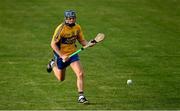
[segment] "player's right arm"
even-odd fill
[[[53,37],[51,41],[51,47],[59,56],[60,58],[62,56],[60,52],[60,50],[58,46],[57,45],[57,44],[60,40],[61,39],[60,34],[60,33],[62,29],[60,28],[62,28],[62,24],[58,26],[55,31]]]

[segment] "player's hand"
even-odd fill
[[[95,40],[93,39],[91,40],[90,40],[88,44],[90,44],[90,47],[92,47],[97,43],[93,41]]]
[[[69,60],[69,57],[67,56],[61,56],[63,62],[65,62]]]

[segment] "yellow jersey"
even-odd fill
[[[83,34],[82,29],[81,31],[81,26],[79,24],[75,24],[75,26],[71,27],[66,25],[63,23],[61,24],[57,27],[55,31],[52,39],[56,40],[57,42],[58,40],[58,44],[57,44],[60,50],[60,52],[63,56],[64,55],[68,56],[77,50],[76,46],[75,42],[76,44],[76,40],[78,40],[80,42],[84,40],[85,40]]]

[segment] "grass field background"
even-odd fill
[[[141,109],[180,109],[180,20],[180,0],[71,0],[67,1],[63,0],[0,0],[0,109],[18,110],[25,109],[35,110],[46,109],[107,109],[105,110],[134,109],[136,110]],[[104,42],[81,53],[80,58],[85,70],[85,93],[91,104],[89,105],[81,105],[77,103],[76,77],[72,70],[68,68],[65,81],[61,83],[57,81],[53,75],[46,72],[46,65],[51,57],[50,40],[56,26],[63,21],[63,12],[68,9],[73,9],[77,11],[77,21],[82,27],[85,37],[89,40],[99,32],[105,33],[106,37]],[[126,82],[127,79],[133,79],[133,85],[127,87]]]

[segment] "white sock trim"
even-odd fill
[[[54,61],[51,61],[50,65],[52,66],[50,67],[53,67],[55,63]]]

